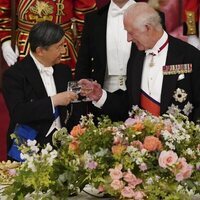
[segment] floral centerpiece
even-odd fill
[[[46,195],[60,199],[82,190],[85,185],[89,184],[98,189],[99,192],[103,192],[112,196],[117,199],[148,200],[162,199],[163,200],[181,200],[200,199],[200,127],[189,121],[187,117],[181,114],[176,107],[171,107],[167,113],[161,117],[156,117],[135,106],[130,113],[130,117],[124,122],[113,122],[107,117],[103,117],[99,120],[98,125],[95,125],[92,115],[82,117],[80,124],[74,127],[70,134],[66,134],[66,129],[62,129],[54,133],[53,139],[54,149],[49,145],[40,151],[35,144],[31,143],[24,149],[22,157],[27,161],[22,164],[15,177],[13,184],[4,191],[4,194],[10,195],[17,191],[21,196],[34,195],[36,200],[39,194],[42,198]]]

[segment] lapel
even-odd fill
[[[105,68],[106,68],[107,63],[107,59],[106,42],[106,38],[107,22],[107,18],[109,6],[111,4],[107,4],[106,6],[101,9],[97,12],[97,21],[95,22],[96,24],[96,32],[93,33],[95,34],[94,37],[96,38],[96,42],[97,46],[96,47],[96,51],[99,56],[99,60],[102,61],[101,66]]]
[[[130,98],[131,105],[139,105],[140,103],[140,96],[141,80],[142,76],[143,64],[145,56],[145,52],[141,51],[138,51],[134,44],[132,46],[131,55],[128,64],[127,74],[128,78],[128,83],[127,83],[129,87],[128,90]],[[171,99],[176,88],[177,81],[178,75],[176,74],[174,75],[164,75],[163,80],[163,82],[161,94],[161,114],[163,114],[167,110],[169,105],[171,105]],[[180,54],[177,46],[173,40],[173,39],[169,34],[169,44],[166,62],[166,65],[171,65],[178,64],[182,63],[183,59],[183,55]]]
[[[61,71],[59,66],[55,65],[54,67],[53,65],[54,71],[53,75],[56,88],[57,93],[59,93],[67,90],[67,81],[68,77],[63,76],[63,71]],[[64,80],[63,79],[64,77],[66,79]]]
[[[25,73],[27,78],[28,79],[30,84],[33,88],[34,92],[36,93],[38,97],[43,97],[47,96],[47,93],[44,85],[42,81],[41,77],[37,68],[33,60],[29,54],[24,60],[23,62],[26,67],[23,68],[23,73]]]
[[[178,74],[174,74],[176,75],[164,75],[163,80],[162,90],[161,95],[161,114],[163,114],[169,108],[167,107],[171,105],[171,100],[175,90],[176,90],[176,86],[177,82]],[[178,48],[173,40],[173,39],[169,34],[169,44],[168,51],[167,55],[166,64],[167,65],[181,64],[183,61],[183,55],[179,54],[179,52]]]

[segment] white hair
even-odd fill
[[[161,20],[160,16],[157,11],[147,4],[148,3],[141,2],[140,3],[136,3],[128,7],[128,8],[125,12],[124,16],[127,17],[131,17],[133,20],[134,27],[136,27],[141,30],[143,30],[144,29],[146,25],[150,25],[154,27],[154,28],[159,30],[162,29]]]

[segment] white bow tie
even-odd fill
[[[53,67],[47,67],[49,68],[41,69],[41,73],[43,73],[47,75],[48,76],[52,76],[54,71]]]
[[[114,7],[111,9],[111,15],[114,17],[121,15],[123,15],[125,10],[125,9],[122,8],[122,9]]]

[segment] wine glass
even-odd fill
[[[71,91],[77,94],[79,94],[81,91],[81,85],[79,85],[78,81],[69,81],[67,87],[67,91]],[[74,103],[80,102],[80,100],[78,99],[75,100],[71,102]]]

